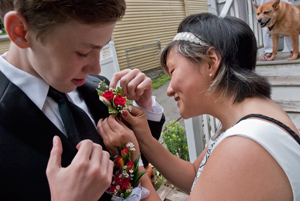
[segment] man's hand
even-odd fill
[[[133,152],[132,159],[135,160],[140,153],[139,146],[136,138],[132,130],[128,128],[125,124],[113,115],[111,115],[107,118],[98,120],[97,128],[102,138],[106,148],[113,154],[115,155],[119,154],[117,148],[129,142],[133,143],[135,146],[136,151]],[[146,122],[147,124],[147,119]]]
[[[109,158],[110,156],[108,152],[102,150],[101,146],[89,140],[82,140],[77,146],[78,152],[69,166],[65,168],[61,167],[61,163],[62,145],[59,137],[55,136],[53,139],[53,147],[51,151],[46,172],[50,188],[52,201],[80,201],[84,200],[87,201],[97,201],[110,185],[111,184],[113,169],[113,162]]]
[[[137,69],[127,69],[122,71],[121,71],[114,74],[111,80],[110,84],[110,88],[116,88],[118,81],[120,81],[120,87],[122,87],[122,96],[127,96],[127,98],[131,100],[135,100],[137,104],[141,107],[150,111],[152,111],[152,80],[139,70]]]

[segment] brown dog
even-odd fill
[[[279,39],[279,35],[285,36],[289,36],[291,38],[293,47],[293,53],[289,60],[294,60],[298,58],[299,52],[299,45],[300,23],[300,6],[293,5],[277,0],[265,3],[260,6],[254,5],[256,9],[256,16],[258,23],[260,23],[261,27],[268,27],[270,33],[272,37],[273,48],[272,55],[268,60],[269,61],[274,59],[277,53]]]

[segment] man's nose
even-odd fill
[[[100,74],[101,70],[100,61],[100,53],[96,55],[94,59],[90,65],[90,68],[91,74],[95,74],[96,75]]]

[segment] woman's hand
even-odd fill
[[[148,123],[144,110],[136,107],[132,106],[131,112],[125,111],[124,113],[123,111],[122,117],[126,124],[134,133],[139,142],[148,139],[152,136]]]
[[[50,188],[51,196],[51,201],[80,201],[84,200],[89,201],[93,201],[98,200],[105,191],[110,186],[112,178],[113,168],[113,162],[109,160],[110,156],[108,152],[102,150],[101,146],[89,140],[82,140],[77,146],[78,151],[72,162],[68,167],[64,168],[61,165],[61,155],[63,150],[60,138],[56,135],[53,139],[53,147],[51,151],[46,172]]]
[[[117,155],[118,153],[117,146],[120,147],[123,145],[127,144],[128,142],[132,142],[135,146],[136,151],[133,152],[133,160],[137,158],[137,157],[140,153],[139,146],[136,138],[132,130],[130,129],[122,122],[116,117],[114,115],[110,115],[108,118],[104,119],[100,119],[97,125],[97,128],[100,134],[107,149],[113,154]]]
[[[152,83],[151,79],[144,74],[144,73],[137,69],[127,69],[113,74],[110,84],[110,88],[116,88],[118,82],[120,81],[120,87],[122,87],[122,96],[126,96],[128,99],[136,101],[137,104],[141,107],[146,109],[150,111],[152,111]]]

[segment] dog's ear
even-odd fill
[[[255,4],[253,4],[253,5],[257,10],[259,6],[258,6]]]
[[[274,4],[271,6],[275,9],[274,10],[278,9],[280,4],[280,0],[276,0]]]

